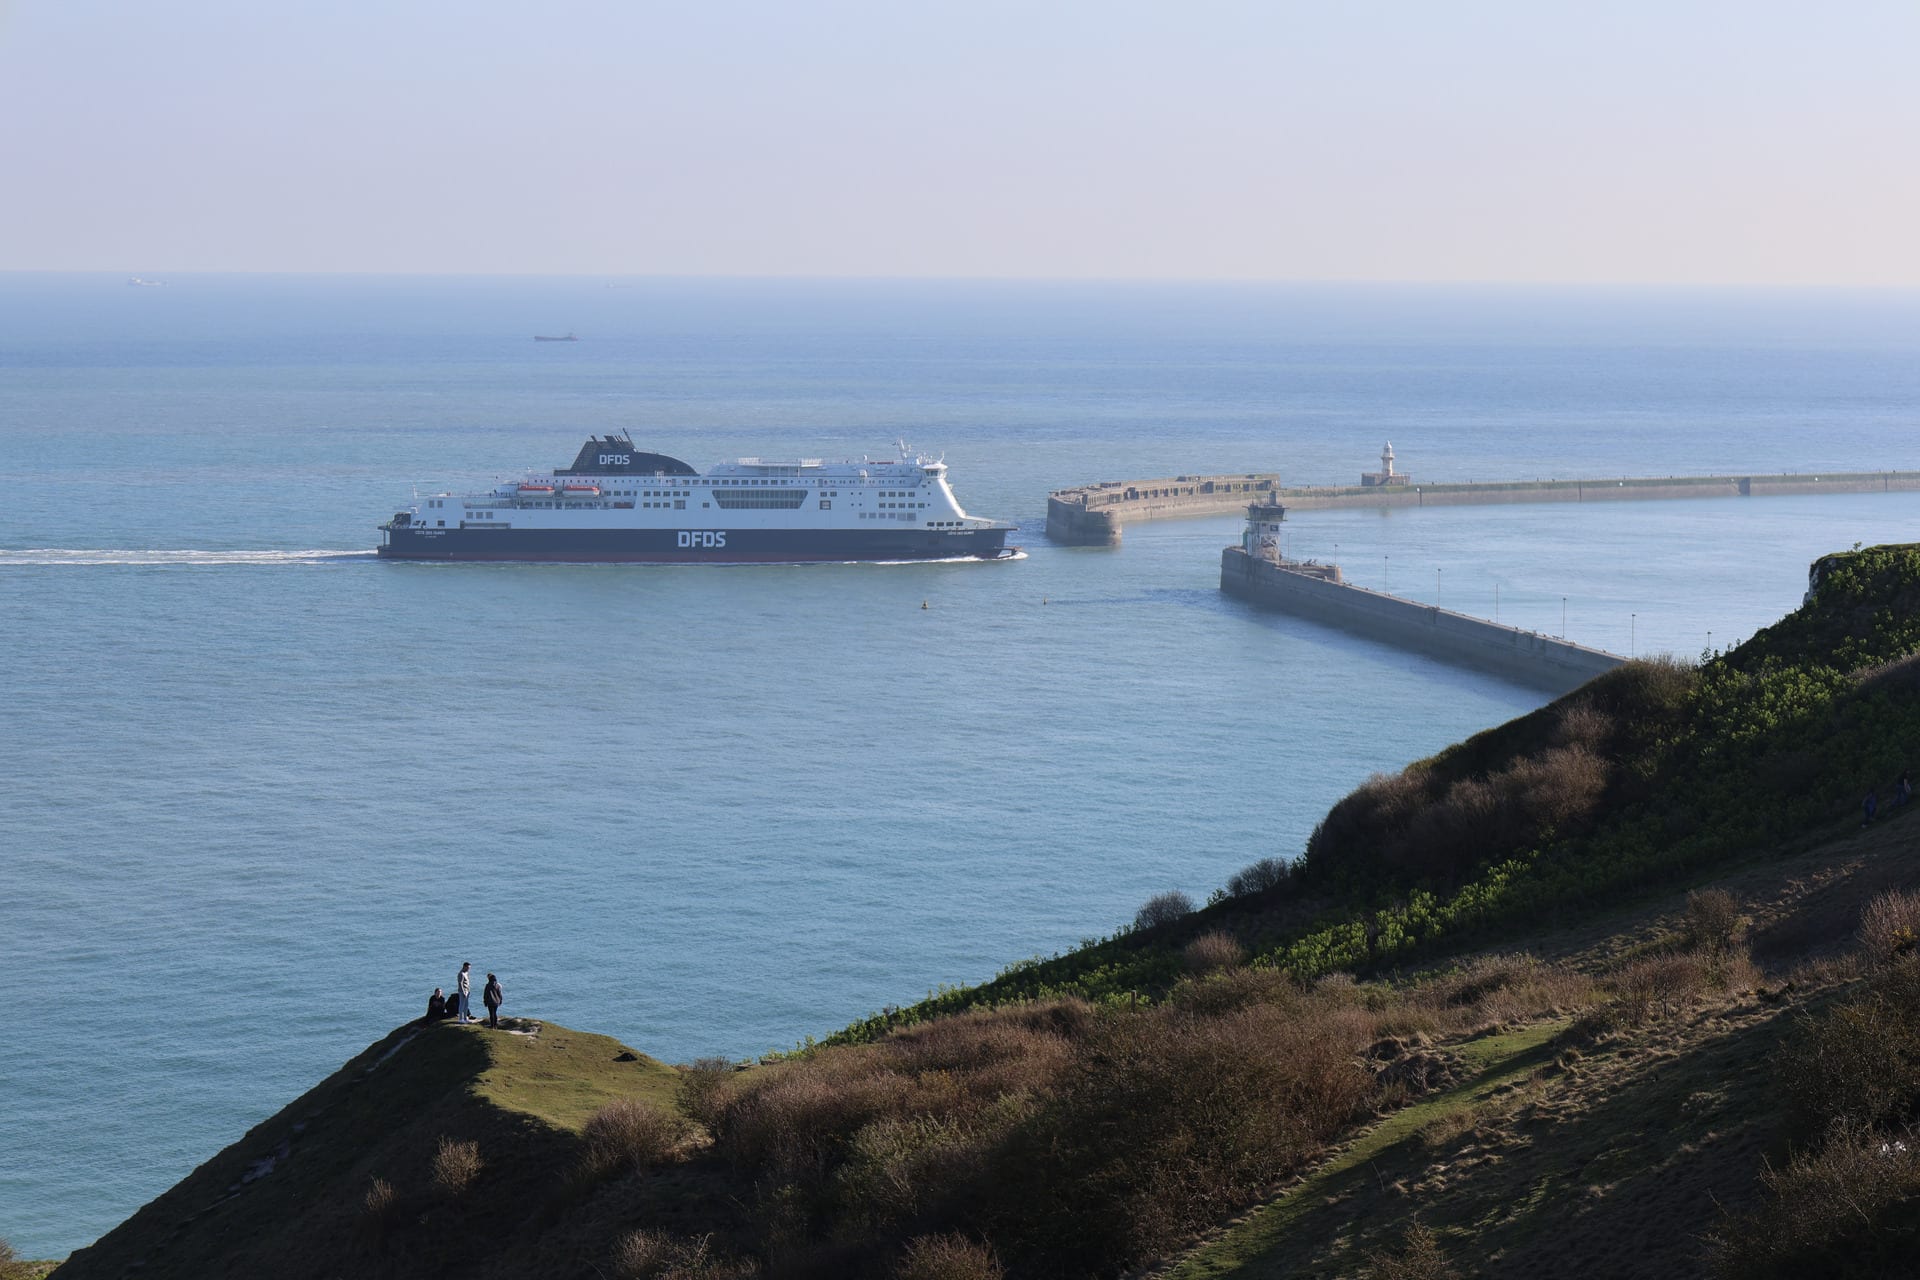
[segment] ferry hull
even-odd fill
[[[959,558],[997,559],[1011,554],[1005,543],[1009,530],[1002,528],[971,530],[848,530],[740,529],[691,532],[671,529],[578,530],[469,527],[450,529],[405,526],[391,527],[377,553],[382,558],[429,561],[606,563],[798,563],[950,559]]]

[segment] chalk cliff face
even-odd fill
[[[1298,860],[1257,860],[1204,908],[1164,901],[1112,937],[851,1027],[806,1052],[738,1071],[722,1062],[670,1069],[605,1038],[529,1021],[488,1028],[409,1024],[386,1036],[62,1267],[59,1276],[576,1277],[1094,1280],[1165,1262],[1168,1277],[1383,1274],[1533,1276],[1906,1274],[1920,1174],[1904,1125],[1920,1085],[1920,806],[1898,803],[1920,720],[1920,546],[1823,556],[1808,605],[1711,663],[1631,663],[1534,712],[1362,786],[1332,810]],[[1871,786],[1885,803],[1864,825],[1859,796]]]

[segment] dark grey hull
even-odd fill
[[[502,527],[429,528],[422,525],[384,526],[385,539],[376,551],[383,558],[435,561],[613,563],[788,563],[1003,558],[1011,553],[1005,544],[1009,528],[965,530],[919,530],[908,528],[861,530],[730,529],[726,530],[543,530]]]

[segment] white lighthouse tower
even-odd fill
[[[1410,477],[1395,471],[1395,455],[1392,444],[1389,440],[1384,446],[1381,456],[1381,471],[1373,473],[1363,473],[1361,477],[1361,487],[1394,486],[1401,486],[1409,483]]]

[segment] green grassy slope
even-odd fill
[[[269,1275],[287,1278],[393,1274],[508,1274],[500,1243],[530,1233],[549,1213],[580,1151],[579,1127],[597,1106],[620,1094],[670,1098],[675,1072],[609,1039],[547,1024],[528,1036],[446,1023],[400,1027],[58,1269],[62,1280],[125,1276]],[[476,1142],[486,1166],[465,1198],[440,1197],[433,1189],[430,1161],[441,1136]],[[376,1177],[396,1188],[404,1236],[377,1258],[358,1249],[368,1229],[363,1195]]]

